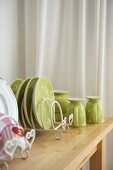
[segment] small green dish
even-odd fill
[[[19,113],[19,121],[22,122],[21,110],[21,106],[24,95],[24,92],[27,85],[30,80],[30,78],[29,78],[25,80],[24,80],[19,87],[15,95],[17,100],[18,107]],[[32,125],[30,123],[29,121],[29,125]]]
[[[35,87],[36,83],[37,82],[39,78],[38,77],[35,77],[31,78],[31,79],[28,83],[25,89],[23,101],[24,101],[24,111],[27,123],[29,124],[30,121],[31,123],[30,114],[31,114],[30,111],[32,101],[32,97],[33,91]]]
[[[15,95],[19,87],[23,81],[22,79],[16,79],[12,82],[11,87],[12,91],[13,89],[13,91]]]

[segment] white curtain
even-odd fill
[[[99,95],[103,97],[105,108],[105,114],[112,116],[112,109],[113,111],[112,101],[113,91],[112,93],[113,79],[113,66],[112,68],[113,60],[113,50],[112,46],[113,42],[113,28],[112,30],[113,22],[113,1],[111,0],[108,1],[104,0],[26,0],[24,1],[20,1],[24,6],[23,10],[23,14],[21,22],[24,21],[22,25],[25,37],[25,54],[26,76],[33,75],[45,75],[49,77],[52,82],[55,89],[64,89],[68,90],[72,96],[80,97],[84,97],[87,95]]]
[[[107,73],[106,66],[106,57],[108,62],[108,57],[107,52],[109,52],[109,58],[112,53],[108,50],[106,45],[108,40],[107,39],[112,37],[109,30],[110,24],[110,19],[112,22],[112,14],[109,14],[109,9],[112,5],[113,1],[99,0],[25,0],[24,7],[24,12],[23,12],[25,24],[25,47],[26,69],[26,76],[34,74],[39,75],[46,75],[52,80],[55,89],[64,89],[69,90],[71,94],[75,96],[98,95],[103,95],[104,85],[106,81],[105,72]]]
[[[2,64],[0,68],[0,73],[10,80],[19,76],[24,77],[37,75],[38,76],[48,76],[51,81],[52,81],[54,89],[58,89],[69,90],[71,96],[80,97],[84,97],[88,95],[101,95],[103,99],[104,114],[107,116],[113,116],[113,0],[9,0],[0,0],[0,56],[2,59]],[[107,162],[106,166],[106,170],[112,170],[113,164],[112,160],[113,154],[113,132],[108,135],[106,146],[106,158]],[[7,58],[8,56],[8,64],[6,64]]]
[[[24,77],[24,71],[25,73],[24,66],[25,66],[23,52],[22,51],[22,38],[20,39],[18,34],[21,30],[20,23],[20,21],[18,26],[18,15],[19,13],[18,0],[0,0],[0,77],[2,77],[8,81],[10,82],[11,81],[19,76],[20,77]]]

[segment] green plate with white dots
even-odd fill
[[[47,77],[42,77],[40,78],[39,78],[35,86],[33,94],[33,102],[32,100],[33,108],[33,112],[37,118],[37,119],[39,126],[45,129],[49,129],[51,126],[50,110],[51,106],[51,102],[55,101],[54,100],[54,93],[52,85],[50,81]],[[47,98],[48,100],[43,103],[43,101],[46,100]],[[43,104],[43,108],[42,105],[42,103]]]

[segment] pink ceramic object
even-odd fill
[[[23,127],[22,127],[14,120],[8,116],[2,113],[0,113],[0,163],[9,161],[10,160],[19,155],[21,155],[22,158],[27,158],[28,156],[28,152],[25,153],[27,153],[26,156],[21,153],[25,151],[27,151],[25,150],[31,148],[33,141],[34,143],[35,135],[35,130],[33,129],[25,134]]]

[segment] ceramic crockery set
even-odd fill
[[[8,169],[8,165],[7,162],[14,158],[19,156],[20,157],[24,159],[28,157],[29,152],[26,150],[30,149],[35,138],[35,130],[33,130],[33,129],[25,134],[23,127],[19,125],[18,120],[18,109],[16,99],[13,92],[8,83],[4,80],[0,78],[0,168]]]
[[[61,91],[55,91],[55,100],[57,100],[60,104],[64,114],[68,119],[68,115],[73,114],[73,121],[72,126],[78,127],[85,126],[86,126],[86,123],[100,123],[104,122],[103,108],[102,107],[101,98],[98,96],[87,96],[87,102],[85,107],[84,100],[86,99],[80,98],[70,98],[69,93],[69,92],[59,90]],[[59,113],[56,106],[56,111],[57,119],[59,119]]]
[[[43,114],[45,114],[42,117],[40,110],[41,110],[42,102],[45,98],[49,98],[52,102],[54,99],[54,95],[52,85],[48,78],[44,77],[38,78],[39,77],[34,77],[32,78],[28,78],[24,80],[20,79],[14,80],[11,85],[11,87],[15,94],[16,99],[18,104],[19,114],[19,121],[22,126],[26,128],[31,128],[33,127],[37,129],[38,128],[42,128],[49,129],[51,126],[50,116],[49,109],[50,105],[48,101],[44,103],[43,110]],[[43,119],[41,118],[43,117]]]
[[[53,89],[52,84],[48,78],[46,77],[31,77],[33,78],[28,78],[24,80],[20,79],[17,79],[12,82],[11,87],[14,92],[18,104],[19,116],[19,121],[21,125],[25,128],[31,128],[49,130],[52,128],[55,130],[57,130],[57,128],[61,127],[64,129],[66,128],[67,122],[67,121],[63,115],[62,110],[58,102],[56,101],[55,100],[54,93]],[[55,105],[56,105],[60,113],[60,122],[58,122],[59,124],[55,128],[54,123],[56,122]],[[72,115],[69,115],[69,124],[73,123],[72,122]]]
[[[50,81],[47,77],[34,77],[32,78],[28,78],[24,80],[20,79],[17,79],[13,81],[11,87],[13,90],[17,100],[19,112],[19,120],[22,126],[26,128],[33,128],[37,129],[41,128],[46,129],[50,129],[53,125],[53,119],[57,121],[61,121],[62,127],[65,128],[67,119],[70,123],[70,118],[73,119],[73,124],[71,120],[72,125],[77,127],[84,126],[88,123],[102,123],[104,120],[102,107],[101,102],[101,98],[97,96],[91,96],[87,97],[88,101],[85,107],[84,104],[84,100],[86,99],[80,98],[71,98],[68,91],[56,90],[54,90]],[[54,113],[54,105],[55,107],[55,116]]]
[[[56,121],[61,121],[62,123],[63,128],[65,128],[66,124],[66,119],[70,119],[70,115],[72,116],[73,114],[73,121],[72,126],[76,126],[77,127],[86,125],[86,121],[88,123],[101,123],[104,121],[102,108],[101,101],[100,97],[96,96],[90,96],[86,98],[90,101],[87,102],[86,106],[84,106],[84,99],[80,98],[70,98],[69,92],[60,90],[57,90],[53,91],[53,89],[52,85],[50,81],[47,77],[32,77],[34,78],[29,78],[25,80],[20,79],[14,80],[11,86],[13,90],[17,100],[19,112],[19,120],[22,126],[26,128],[30,127],[31,128],[32,127],[36,129],[41,128],[46,129],[50,129],[53,124],[52,120],[56,118]],[[54,105],[55,107],[55,117],[54,114]],[[51,104],[54,103],[55,101],[55,104]]]

